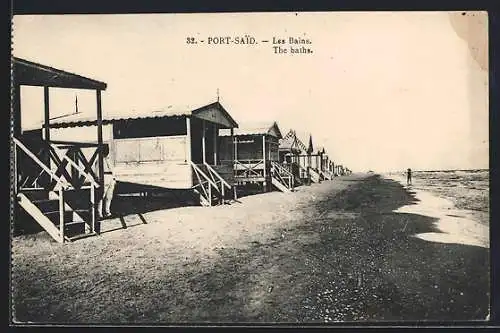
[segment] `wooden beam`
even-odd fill
[[[101,94],[101,90],[96,90],[97,115],[97,125],[98,157],[98,178],[99,176],[98,182],[100,186],[99,197],[98,195],[98,200],[103,200],[104,194],[104,162],[103,149],[102,151],[103,146],[102,125],[102,107]],[[98,222],[96,225],[96,232],[100,234],[100,225]]]
[[[50,105],[49,96],[49,88],[48,86],[44,86],[44,129],[45,139],[46,141],[50,141],[50,110],[49,103]]]
[[[202,155],[203,163],[206,163],[206,132],[206,121],[204,120],[202,120]]]
[[[188,116],[186,116],[186,148],[185,146],[186,152],[186,162],[187,162],[189,166],[192,160],[192,148],[191,127],[191,118]],[[189,182],[193,185],[194,185],[193,178],[193,169],[190,165],[189,170]]]
[[[217,142],[218,132],[218,128],[217,124],[213,123],[213,151],[214,165],[217,165]]]
[[[238,159],[238,148],[237,150],[238,144],[238,137],[234,137],[234,161],[237,161]]]
[[[95,233],[96,232],[97,218],[97,207],[95,197],[95,188],[96,187],[92,186],[90,188],[90,203],[91,227],[91,232]]]
[[[266,170],[267,165],[266,162],[266,150],[265,139],[265,135],[263,135],[262,138],[263,157],[264,162],[263,175],[265,180],[267,175]],[[264,179],[263,186],[264,186],[264,190],[266,190],[266,182]]]
[[[65,207],[64,194],[64,190],[62,186],[59,189],[59,234],[61,241],[59,242],[64,243],[64,237],[65,217]]]
[[[230,130],[230,142],[232,145],[232,159],[234,163],[235,157],[235,151],[234,130],[232,127]]]
[[[191,153],[192,155],[191,148],[191,121],[190,117],[186,116],[186,162],[191,162]]]

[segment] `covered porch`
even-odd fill
[[[99,219],[96,213],[97,204],[102,198],[104,181],[102,127],[102,109],[101,94],[106,88],[106,83],[13,56],[12,107],[12,121],[14,125],[11,136],[14,181],[12,186],[17,199],[14,223],[19,222],[22,214],[27,214],[55,239],[59,242],[69,241],[79,237],[99,233]],[[51,88],[94,90],[96,94],[97,142],[88,145],[77,141],[58,143],[51,141],[50,125],[51,117],[50,106]],[[21,122],[22,103],[21,98],[21,86],[39,87],[43,89],[43,100],[44,120],[40,136],[25,135]],[[93,150],[90,158],[81,152],[84,147]]]

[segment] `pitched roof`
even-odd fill
[[[134,110],[131,110],[114,114],[103,115],[103,124],[108,124],[124,120],[146,119],[161,118],[188,116],[188,115],[201,118],[206,118],[205,113],[208,111],[215,109],[219,112],[223,122],[221,125],[239,127],[236,122],[218,101],[204,106],[182,105],[177,106],[171,105],[164,108],[150,112],[138,112]],[[50,122],[50,128],[72,127],[92,126],[97,124],[97,118],[93,115],[80,113],[61,117]],[[43,126],[42,122],[39,127]]]
[[[244,124],[240,127],[234,130],[234,135],[270,135],[281,139],[282,135],[280,130],[276,121],[270,123],[250,123]],[[219,129],[219,136],[229,136],[231,131],[227,129]]]
[[[292,147],[300,152],[304,152],[304,154],[307,150],[307,147],[303,142],[300,137],[297,133],[297,131],[290,129],[288,133],[284,136],[282,140],[280,140],[280,148],[283,149],[290,149],[290,147]]]
[[[13,57],[12,61],[13,77],[13,81],[18,84],[30,86],[43,86],[63,88],[84,89],[101,90],[105,90],[107,86],[106,83],[92,79],[83,76],[30,61],[21,58]]]

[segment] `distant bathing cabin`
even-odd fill
[[[294,176],[294,180],[297,185],[302,184],[300,169],[299,161],[299,157],[301,153],[302,149],[293,130],[290,130],[284,137],[279,140],[279,160],[283,167],[287,168],[288,171]]]
[[[331,180],[333,179],[333,174],[331,171],[330,166],[331,160],[330,162],[329,156],[326,152],[324,148],[322,149],[321,158],[321,172],[324,178],[324,179]]]
[[[219,149],[220,144],[219,129],[228,129],[231,133],[238,125],[235,121],[218,101],[201,107],[185,106],[170,106],[164,109],[146,113],[132,111],[126,114],[104,117],[102,121],[103,131],[103,142],[109,146],[109,161],[119,184],[118,193],[123,194],[139,193],[147,195],[154,193],[167,193],[174,190],[183,193],[187,191],[193,193],[201,205],[208,206],[225,203],[234,195],[232,163],[223,161]],[[84,143],[92,143],[96,138],[92,136],[98,123],[95,117],[79,114],[75,114],[53,121],[50,125],[50,133],[52,140],[62,145],[72,138],[77,138]]]
[[[335,174],[335,165],[334,161],[330,160],[328,162],[328,169],[332,177],[333,177],[337,176]]]
[[[319,174],[321,180],[331,180],[332,178],[331,174],[329,173],[327,165],[328,157],[327,155],[324,147],[320,147],[314,155],[314,160],[313,167],[315,171]]]
[[[291,172],[280,163],[279,146],[279,140],[283,137],[276,121],[265,124],[248,124],[234,130],[234,135],[233,137],[228,129],[220,129],[221,141],[221,149],[222,159],[225,164],[229,164],[234,163],[234,182],[241,187],[253,184],[260,186],[261,190],[267,191],[274,187],[284,192],[292,191],[294,187],[294,178]]]
[[[13,75],[12,115],[14,123],[12,135],[13,148],[12,152],[14,181],[13,187],[16,197],[14,219],[14,232],[30,232],[44,230],[58,242],[64,242],[99,233],[99,219],[96,213],[96,206],[102,198],[104,181],[101,94],[107,87],[106,83],[45,65],[15,57],[12,59]],[[52,88],[75,89],[96,92],[96,103],[95,126],[92,133],[96,138],[93,142],[82,145],[76,135],[62,146],[54,142],[48,127],[50,120],[50,101]],[[37,137],[23,131],[21,112],[25,110],[22,105],[21,90],[22,86],[37,87],[43,90],[44,128],[39,130]],[[82,151],[83,146],[89,151],[85,156]]]
[[[280,150],[280,161],[290,167],[290,170],[294,175],[299,183],[308,179],[308,166],[311,180],[317,182],[327,179],[330,180],[333,178],[333,172],[330,172],[330,164],[331,162],[324,148],[322,148],[313,154],[312,137],[311,135],[309,148],[298,137],[295,130],[290,130],[280,141],[279,152]],[[309,155],[307,151],[311,152]]]
[[[308,145],[305,145],[303,141],[300,139],[295,130],[289,130],[291,131],[285,136],[295,142],[296,142],[296,146],[300,149],[300,153],[294,157],[298,160],[299,177],[301,182],[307,184],[311,182],[319,183],[323,179],[319,171],[320,166],[321,162],[317,153],[314,153],[314,148],[312,140],[312,135],[309,135],[309,140]]]
[[[337,176],[342,176],[346,175],[346,168],[342,165],[339,164],[335,166],[335,172]]]

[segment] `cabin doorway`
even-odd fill
[[[218,142],[218,136],[216,124],[196,118],[191,118],[191,161],[196,164],[201,164],[205,162],[210,165],[215,165],[218,158],[217,154]],[[205,145],[203,145],[203,141],[205,141]]]

